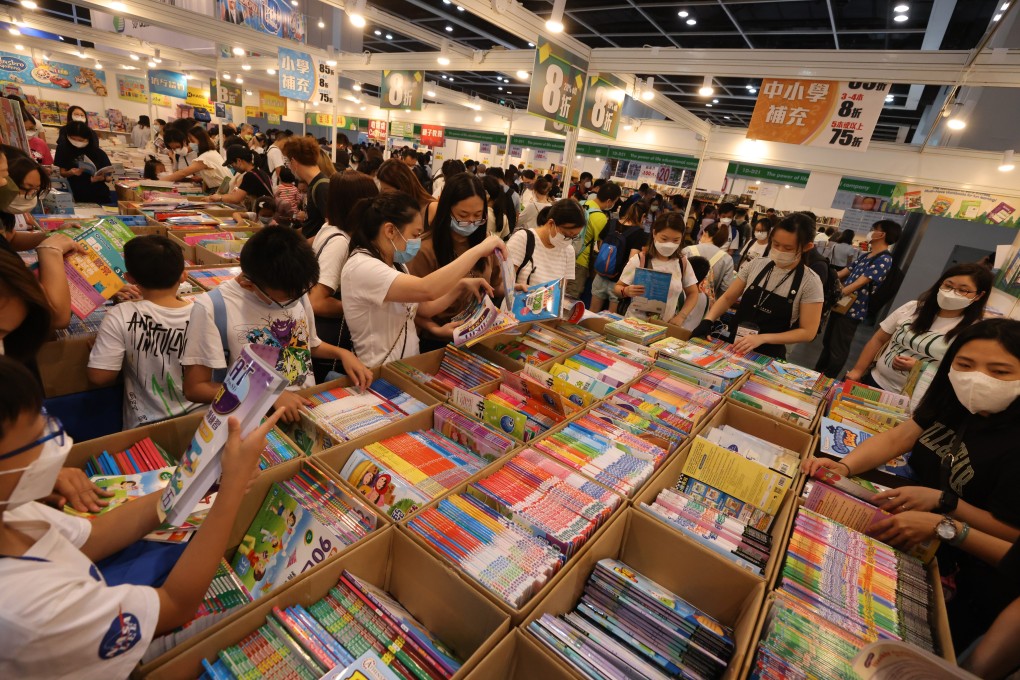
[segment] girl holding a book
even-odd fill
[[[59,138],[54,157],[54,165],[59,169],[61,176],[68,180],[75,203],[92,203],[107,204],[111,203],[111,192],[107,184],[112,168],[110,158],[100,147],[96,136],[87,123],[72,119],[63,129],[63,135]]]

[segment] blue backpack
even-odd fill
[[[617,281],[621,275],[629,259],[627,241],[636,233],[642,229],[640,225],[632,226],[621,232],[617,228],[617,224],[612,224],[616,221],[612,219],[603,232],[602,243],[599,245],[593,267],[596,273],[612,281]]]

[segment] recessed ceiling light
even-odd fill
[[[689,16],[689,12],[685,10],[680,10],[677,15],[681,18],[686,18]]]
[[[381,34],[383,33],[379,30],[378,29],[374,30],[374,35],[379,36],[383,35]]]
[[[722,117],[727,120],[731,119],[731,116],[727,115],[726,115]]]
[[[442,75],[441,78],[445,80],[448,78],[446,75]]]
[[[20,30],[16,27],[12,26],[8,28],[9,33],[16,36],[21,34]]]
[[[291,4],[292,6],[297,7],[298,5],[298,0],[291,0]]]
[[[388,33],[384,36],[387,40],[391,40],[393,39],[393,35]]]
[[[337,61],[332,59],[326,61],[327,66],[334,67],[337,65]]]
[[[366,107],[365,106],[361,106],[360,109],[361,111],[365,111],[366,109]]]
[[[24,50],[24,46],[20,44],[16,44],[15,47],[18,50]]]
[[[241,68],[243,69],[241,70],[247,71],[251,70],[251,65],[249,64],[243,64]]]
[[[499,86],[498,89],[499,91],[503,91],[503,87],[501,86]]]
[[[753,88],[749,90],[749,93],[754,94],[756,94],[758,90]]]
[[[320,17],[317,24],[318,28],[322,29],[325,28],[325,23]]]
[[[1002,14],[1001,13],[997,13],[992,17],[992,21],[996,22],[1000,20],[1002,16]]]
[[[1001,11],[1005,11],[1009,8],[1009,4],[1010,3],[1006,2],[1002,4],[1000,8]]]
[[[234,55],[239,56],[243,56],[245,53],[245,49],[241,47],[234,47],[232,51]]]
[[[250,90],[246,90],[245,93],[248,96],[252,96],[253,94],[254,93]]]
[[[226,80],[231,80],[231,75],[228,73],[224,72],[222,75],[223,79]]]
[[[244,81],[242,77],[239,76],[235,78],[235,82],[239,84],[243,83]]]
[[[697,23],[696,19],[692,18],[688,18],[685,23],[689,26],[693,26],[697,24]]]
[[[266,72],[268,75],[274,75],[276,74],[276,70],[272,68],[268,68],[267,67]]]
[[[904,13],[909,10],[909,6],[906,4],[899,4],[894,7],[893,10],[896,13]]]
[[[436,92],[433,90],[429,90],[426,92],[426,96],[431,97],[436,97]]]
[[[894,97],[891,93],[890,95],[887,95],[885,99],[886,102],[892,102],[894,101]]]
[[[149,68],[156,68],[157,66],[156,62],[154,61],[150,61],[146,63]]]
[[[718,104],[719,102],[719,100],[717,99],[713,99],[712,102],[714,104]]]
[[[474,118],[474,122],[478,123],[482,122],[482,116],[478,115],[477,114]]]
[[[139,61],[139,56],[135,54],[131,54],[130,53],[129,58],[134,61]]]
[[[352,89],[355,91],[361,91],[362,87],[360,83],[356,82],[354,84]]]
[[[116,11],[122,11],[126,10],[126,5],[122,2],[118,1],[110,2],[110,8]],[[35,4],[34,2],[31,4]]]
[[[783,186],[785,187],[784,188],[788,189],[792,187],[788,184],[787,184]]]
[[[444,29],[448,32],[452,32],[454,30],[452,26],[447,25]]]
[[[411,109],[404,109],[404,112],[407,113],[411,113]]]
[[[966,122],[959,118],[952,118],[947,121],[947,127],[954,130],[963,130],[966,126]]]
[[[465,11],[463,7],[459,5],[457,6],[457,10],[461,12]]]
[[[32,0],[21,0],[21,6],[27,9],[33,10],[38,8],[37,3]]]
[[[444,4],[448,4],[446,5],[452,4],[452,0],[443,0]]]
[[[894,16],[894,21],[898,23],[906,22],[909,18],[907,15],[903,14],[899,14],[899,15]]]
[[[712,103],[706,103],[705,106],[710,108],[714,106],[713,105]]]
[[[535,46],[535,43],[531,42],[528,42],[528,46],[532,48],[536,47]]]
[[[313,101],[313,105],[314,107],[318,107],[319,105],[319,101]]]

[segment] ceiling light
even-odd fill
[[[240,47],[235,47],[232,49],[232,53],[236,56],[244,56],[246,52],[244,48]]]
[[[185,81],[186,80],[192,80],[194,77],[190,74],[184,74]]]
[[[909,6],[906,4],[898,4],[892,9],[896,13],[904,13],[909,10]]]
[[[448,80],[449,82],[453,82],[454,80],[454,78],[453,77],[449,77]]]
[[[297,7],[299,3],[298,4],[298,0],[291,0],[291,3],[290,3],[293,7]]]
[[[250,90],[245,90],[245,95],[250,96],[254,95],[252,94],[254,93]]]
[[[966,126],[966,122],[959,118],[952,118],[947,121],[947,127],[953,130],[963,130]]]
[[[686,18],[689,16],[689,12],[685,10],[680,10],[677,15],[681,18]]]
[[[158,48],[154,50],[154,54],[152,60],[153,61],[158,64],[162,62],[162,60],[160,57],[160,51]]]
[[[375,31],[374,29],[374,35],[378,36],[382,36],[382,32],[380,30],[376,29]]]
[[[751,94],[755,94],[757,93],[757,89],[752,88],[752,89],[749,90],[750,95]]]
[[[333,59],[331,59],[326,61],[326,65],[331,67],[335,67],[337,65],[337,61]]]
[[[223,79],[226,80],[231,80],[231,75],[228,73],[224,72],[222,75]]]
[[[528,42],[528,46],[531,48],[533,48],[535,47],[535,43],[531,42]]]
[[[625,124],[623,127],[624,130],[627,131],[631,130],[634,127],[630,124]]]
[[[21,31],[16,27],[12,26],[8,28],[9,33],[16,36],[21,35]]]
[[[713,99],[712,102],[714,104],[718,104],[719,102],[719,100],[717,99]]]
[[[250,71],[252,67],[251,66],[250,64],[244,63],[246,64],[242,64],[241,68],[245,71]]]
[[[894,21],[899,23],[906,22],[909,18],[907,15],[903,14],[899,14],[899,15],[894,16]]]
[[[445,75],[441,75],[442,79],[446,80],[448,77]]]
[[[654,84],[654,76],[649,76],[646,81],[644,86],[642,90],[641,98],[646,101],[650,101],[655,97]]]
[[[27,9],[33,10],[38,8],[37,3],[33,0],[21,0],[21,6]]]
[[[995,22],[999,21],[1001,19],[1002,15],[1001,13],[997,13],[992,17],[992,21]]]
[[[457,6],[457,10],[461,12],[465,11],[463,7],[459,5]]]
[[[450,64],[450,59],[448,55],[448,50],[447,41],[443,40],[441,46],[440,53],[436,61],[441,65],[445,66]]]
[[[241,84],[244,82],[243,78],[239,76],[234,79],[236,83]]]
[[[366,109],[366,107],[365,106],[361,106],[360,109],[361,111],[365,111]]]
[[[477,114],[474,118],[474,122],[478,123],[482,122],[482,116],[478,115]]]
[[[501,86],[499,86],[498,89],[498,91],[503,91],[503,87]]]
[[[453,32],[453,30],[454,30],[452,26],[447,25],[444,29],[448,32]]]
[[[76,56],[78,56],[78,58],[83,59],[87,57],[86,53],[82,50],[81,50],[76,53]]]
[[[15,47],[18,50],[24,50],[24,46],[20,44],[16,44]]]
[[[625,100],[626,94],[624,90],[620,88],[615,88],[610,93],[610,98],[615,101],[621,103]]]
[[[1009,4],[1010,3],[1006,2],[1002,4],[1000,8],[1001,11],[1005,11],[1009,8]]]
[[[524,70],[518,70],[516,73],[517,78],[524,80],[528,78],[529,76],[528,72]]]
[[[318,107],[319,105],[319,101],[313,101],[313,107]]]
[[[726,115],[722,117],[727,120],[731,119],[731,116],[727,115]]]
[[[407,113],[411,113],[411,109],[404,109],[404,112]]]
[[[157,67],[157,63],[155,61],[151,60],[148,63],[147,61],[147,66],[150,68],[155,68]]]
[[[430,89],[426,92],[426,96],[431,97],[433,98],[437,96],[435,90]]]
[[[101,63],[97,61],[94,65],[94,68],[98,70],[102,69],[102,65]]]
[[[791,188],[791,185],[787,184],[783,186],[787,189]]]
[[[267,67],[266,72],[268,75],[274,75],[276,74],[276,70],[272,68],[268,68]]]
[[[1014,152],[1013,150],[1006,150],[1003,154],[1002,160],[998,168],[999,171],[1004,172],[1008,172],[1014,170],[1015,166],[1013,158]]]
[[[452,4],[452,0],[443,0],[444,4],[448,4],[446,5]]]
[[[359,28],[364,28],[367,22],[364,15],[364,11],[366,4],[366,0],[355,0],[348,4],[347,11],[349,20],[352,25]]]
[[[705,97],[711,97],[714,93],[714,88],[712,84],[712,76],[705,76],[704,78],[703,85],[699,88],[698,92],[700,96]]]
[[[564,29],[563,19],[566,0],[554,0],[552,11],[550,16],[545,25],[547,30],[553,33],[561,33]]]
[[[129,58],[134,61],[139,61],[139,56],[135,54],[131,54],[130,53]]]
[[[318,28],[322,29],[325,28],[325,23],[320,17],[317,24]]]
[[[384,36],[387,40],[391,40],[393,39],[393,35],[388,33]]]
[[[355,91],[360,91],[362,90],[362,86],[359,82],[355,82],[352,88]]]
[[[118,1],[110,2],[110,8],[116,11],[126,11],[126,5],[122,2]],[[34,4],[36,3],[31,3]]]
[[[706,103],[705,106],[710,108],[714,106],[713,105],[712,103]]]
[[[697,24],[697,23],[696,19],[692,18],[688,18],[685,23],[689,26],[693,26]]]

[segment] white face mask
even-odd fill
[[[555,231],[550,240],[555,247],[563,247],[568,246],[572,247],[573,239],[570,238],[557,231]]]
[[[31,138],[35,138],[38,134],[39,131],[35,129],[31,129],[33,130],[26,130],[26,134],[31,140]]]
[[[781,268],[788,268],[794,265],[794,263],[799,259],[799,253],[790,253],[773,250],[769,252],[769,256],[776,265]]]
[[[969,371],[959,371],[954,368],[950,368],[948,376],[957,397],[965,408],[974,415],[981,412],[998,413],[1009,407],[1020,393],[1020,380],[1000,380],[977,370]]]
[[[585,181],[582,186],[586,189],[590,188],[592,184],[590,181]]]
[[[88,147],[89,143],[86,141],[82,141],[68,140],[73,147],[81,149]]]
[[[940,308],[947,311],[954,311],[963,309],[969,306],[973,301],[953,291],[944,291],[940,289],[937,292],[937,303]]]
[[[754,231],[754,237],[759,241],[765,241],[768,236],[768,231]]]
[[[724,217],[719,220],[721,224],[728,225],[732,222],[732,218]]]
[[[0,501],[0,506],[5,510],[10,510],[29,502],[43,498],[51,494],[59,473],[73,444],[73,440],[65,434],[62,445],[57,444],[56,438],[46,441],[38,458],[26,467],[0,472],[0,476],[21,472],[22,475],[6,501]]]
[[[655,248],[658,253],[663,256],[668,257],[672,256],[676,252],[680,245],[679,243],[669,242],[663,242],[655,241]]]
[[[87,120],[85,116],[78,115],[74,115],[73,117],[72,115],[72,120],[76,122],[86,122],[86,119]]]
[[[20,194],[12,200],[6,211],[12,214],[22,214],[27,213],[34,209],[37,203],[37,198],[27,198],[22,194]]]
[[[868,233],[867,238],[869,242],[877,240],[880,240],[883,234],[877,230],[873,230]]]

